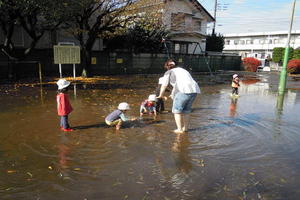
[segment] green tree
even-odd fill
[[[281,47],[275,47],[277,48],[273,48],[273,53],[272,60],[276,63],[282,63],[283,55],[284,57],[284,52],[285,48]]]
[[[212,35],[208,35],[206,39],[206,51],[211,51],[222,52],[224,48],[224,37],[220,34],[218,35],[214,34],[210,34]]]
[[[294,59],[300,59],[300,49],[296,49],[295,51],[294,49],[293,58]]]
[[[164,48],[162,44],[162,38],[167,39],[168,32],[165,27],[165,26],[160,23],[160,21],[153,18],[144,17],[138,20],[133,24],[126,29],[119,35],[115,35],[114,37],[110,38],[106,41],[106,45],[110,50],[125,49],[131,52],[138,53],[154,53],[161,52]]]
[[[65,12],[69,13],[70,19],[66,23],[66,30],[72,34],[79,42],[81,47],[81,54],[83,71],[82,72],[82,76],[91,76],[90,70],[91,62],[91,55],[93,46],[95,42],[98,38],[107,36],[114,32],[119,28],[121,28],[132,18],[127,15],[127,7],[131,4],[133,0],[113,0],[115,1],[107,0],[70,0],[68,4],[68,8]]]
[[[12,61],[17,60],[21,60],[31,53],[40,39],[42,37],[46,30],[54,30],[63,21],[61,11],[64,10],[64,5],[61,0],[0,0],[0,30],[4,38],[4,43],[0,47],[1,51]],[[16,27],[22,28],[26,34],[29,38],[29,45],[27,46],[21,51],[15,47],[15,42],[13,39],[13,35],[16,30]]]

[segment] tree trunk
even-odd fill
[[[82,77],[90,77],[92,76],[91,69],[90,70],[91,66],[91,51],[92,50],[84,49],[82,51],[82,69],[83,67],[82,73]]]

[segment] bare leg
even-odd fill
[[[177,130],[173,131],[178,133],[183,132],[182,128],[183,130],[183,114],[180,113],[176,114],[178,113],[174,114],[175,122],[176,122]]]
[[[116,130],[119,130],[120,129],[122,124],[122,120],[119,120],[118,124],[116,126]]]
[[[185,132],[188,130],[189,124],[190,114],[184,114],[183,117],[183,126],[182,131]]]

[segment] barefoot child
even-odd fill
[[[155,117],[157,115],[156,108],[156,95],[154,94],[150,94],[152,95],[149,95],[148,99],[142,102],[141,106],[140,107],[140,116],[143,116],[143,114],[148,113],[151,115],[152,114],[154,114]]]
[[[232,87],[232,96],[238,96],[238,87],[240,86],[239,82],[239,78],[237,74],[234,74],[233,76],[232,85],[231,83]]]
[[[129,103],[124,102],[120,103],[117,110],[115,110],[106,117],[105,120],[106,124],[110,126],[116,126],[116,130],[118,130],[120,129],[123,122],[128,121],[133,121],[136,119],[134,118],[128,119],[125,115],[126,111],[130,109],[130,108],[128,104]]]
[[[73,109],[69,101],[69,98],[67,94],[68,88],[70,84],[70,82],[65,80],[66,79],[60,79],[57,81],[58,89],[58,93],[56,97],[57,103],[57,107],[58,115],[61,116],[60,126],[62,131],[73,131],[73,129],[71,129],[69,124],[68,121],[68,116],[72,111]]]

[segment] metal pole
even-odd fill
[[[291,32],[293,23],[294,15],[295,10],[296,0],[294,0],[293,4],[291,17],[289,29],[287,42],[285,51],[283,65],[282,70],[280,76],[279,86],[278,89],[279,95],[280,95],[284,94],[286,87],[286,83],[287,73],[286,69],[288,61],[290,45],[289,46],[290,42]]]
[[[75,64],[73,64],[73,73],[74,81],[76,78],[76,73]]]
[[[39,76],[40,84],[42,84],[42,76],[41,67],[41,63],[40,62],[38,63],[39,69]]]
[[[62,78],[62,71],[61,64],[59,64],[59,68],[60,78]]]
[[[216,21],[217,5],[217,0],[215,0],[214,12],[214,16],[215,22],[214,20],[213,26],[212,35],[216,34],[215,33]]]

